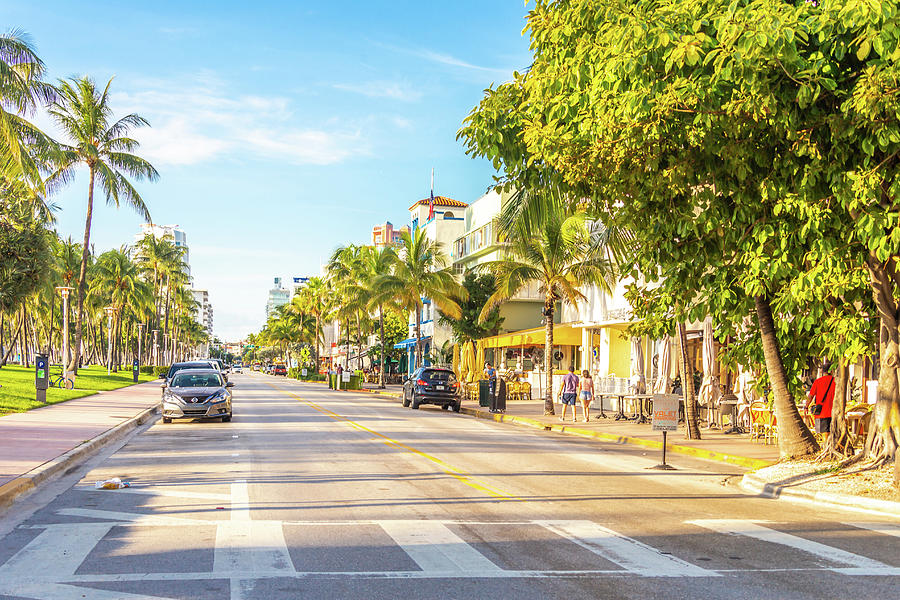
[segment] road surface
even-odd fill
[[[234,376],[234,421],[157,423],[0,518],[0,598],[99,599],[189,598],[242,600],[284,598],[677,598],[895,598],[900,590],[900,524],[890,519],[861,513],[823,509],[747,496],[724,482],[741,469],[674,455],[675,472],[652,471],[658,453],[479,420],[428,407],[416,411],[368,394],[329,391],[322,386],[249,373]],[[134,485],[123,490],[95,490],[92,482],[117,475]]]

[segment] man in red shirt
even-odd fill
[[[821,407],[820,413],[812,412],[815,420],[815,432],[823,435],[823,441],[827,441],[830,430],[835,384],[835,379],[830,373],[830,365],[827,362],[818,369],[818,377],[813,384],[809,392],[807,400],[803,410],[808,410],[811,403]]]

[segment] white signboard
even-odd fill
[[[351,373],[348,371],[344,371],[342,374],[342,382],[349,383],[350,381]]]
[[[665,394],[654,394],[653,400],[652,431],[677,431],[679,403],[679,398],[677,395]]]
[[[307,368],[303,368],[302,371],[302,376],[305,377],[306,377],[308,373]]]

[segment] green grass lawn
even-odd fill
[[[0,369],[0,415],[16,412],[23,412],[43,405],[35,400],[34,375],[34,367],[26,368],[15,365],[8,365]],[[51,388],[47,390],[47,403],[52,404],[90,395],[100,391],[119,389],[133,384],[131,370],[124,370],[108,375],[105,367],[91,366],[79,369],[74,390]],[[154,376],[142,374],[138,377],[141,382],[154,380]],[[60,366],[53,366],[51,370],[51,378],[60,373]]]

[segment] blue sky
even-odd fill
[[[435,168],[435,193],[470,203],[491,186],[493,171],[488,162],[467,158],[455,136],[463,118],[480,99],[486,86],[508,80],[513,70],[528,67],[528,40],[521,34],[528,8],[519,0],[271,2],[89,2],[0,0],[5,29],[19,28],[31,35],[52,79],[89,74],[101,83],[113,76],[113,105],[118,115],[138,111],[153,127],[136,133],[143,154],[162,174],[159,182],[138,185],[156,223],[180,225],[187,235],[196,287],[209,289],[215,315],[215,334],[233,340],[262,326],[267,292],[274,276],[290,277],[318,273],[321,261],[339,244],[369,242],[372,225],[383,222],[406,223],[410,204],[428,195],[431,167]],[[129,209],[107,207],[101,202],[95,211],[92,239],[98,251],[132,242],[141,222]],[[79,240],[82,235],[87,182],[83,177],[52,199],[60,205],[59,231]]]

